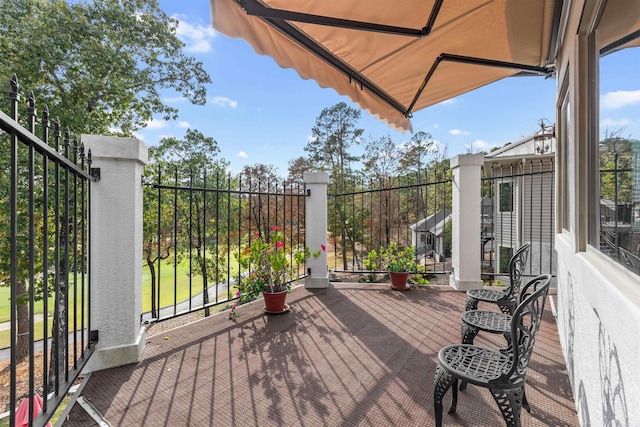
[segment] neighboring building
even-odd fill
[[[451,210],[447,209],[443,209],[410,226],[412,233],[412,243],[418,255],[430,254],[433,253],[434,258],[439,262],[444,260],[445,256],[450,249],[445,247],[444,231],[445,223],[451,220]]]
[[[533,137],[539,134],[534,134],[499,149],[485,156],[484,164],[485,174],[489,181],[493,200],[492,209],[492,231],[493,243],[487,247],[484,237],[483,246],[485,257],[487,249],[495,251],[491,257],[494,273],[507,273],[509,260],[518,247],[527,242],[532,243],[528,261],[527,274],[556,273],[554,206],[555,175],[554,164],[556,141],[554,137],[542,144]],[[482,201],[484,210],[486,202]]]

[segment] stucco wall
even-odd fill
[[[556,243],[558,254],[558,293],[557,297],[558,329],[566,361],[578,413],[582,426],[597,426],[614,425],[629,426],[640,425],[640,372],[638,368],[640,361],[640,296],[638,279],[622,267],[613,264],[601,254],[589,252],[574,254],[566,238],[558,236]]]

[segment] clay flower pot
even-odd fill
[[[410,273],[406,272],[389,272],[391,283],[391,288],[395,290],[406,290],[410,289],[407,283]]]
[[[288,311],[288,306],[285,302],[288,291],[286,291],[272,293],[270,292],[263,292],[263,294],[265,305],[265,312],[270,313],[276,314],[281,313]]]

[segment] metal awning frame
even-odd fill
[[[258,17],[318,57],[329,65],[348,76],[350,82],[354,81],[359,84],[361,91],[365,88],[377,96],[406,117],[410,118],[414,107],[439,65],[443,62],[452,62],[473,65],[506,68],[520,71],[519,75],[535,75],[551,77],[556,73],[554,65],[540,66],[534,66],[481,58],[442,53],[438,56],[427,72],[409,107],[406,107],[363,75],[302,32],[286,21],[298,22],[364,31],[376,32],[411,37],[426,37],[430,34],[438,16],[444,0],[436,0],[433,6],[428,21],[422,29],[416,29],[378,24],[303,13],[267,7],[255,0],[235,0],[246,14]],[[558,0],[555,7],[553,29],[557,28],[559,22],[562,5],[562,1]],[[555,54],[556,37],[552,36],[548,62],[551,63]]]

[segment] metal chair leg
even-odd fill
[[[508,427],[521,427],[520,413],[522,405],[523,393],[523,388],[514,390],[499,390],[491,389],[491,392],[502,414],[504,421]]]
[[[434,411],[437,427],[442,427],[442,416],[443,408],[442,401],[448,390],[454,382],[454,377],[439,366],[437,366],[434,378]],[[457,392],[455,398],[457,399]]]
[[[466,302],[466,306],[465,311],[476,310],[478,305],[478,300],[475,298],[468,296],[467,295]]]

